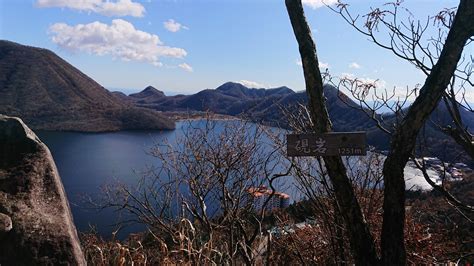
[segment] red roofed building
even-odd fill
[[[247,190],[253,199],[254,205],[255,210],[261,210],[265,204],[265,202],[269,199],[265,209],[268,210],[272,210],[278,208],[285,208],[289,206],[290,195],[280,192],[273,191],[262,185],[258,187],[252,187]]]

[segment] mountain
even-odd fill
[[[228,82],[215,89],[217,91],[222,93],[222,94],[243,99],[251,99],[265,97],[273,95],[284,95],[293,93],[294,91],[286,87],[282,87],[271,89],[264,89],[262,88],[258,89],[252,88],[248,88],[240,83]]]
[[[32,129],[85,131],[89,132],[110,131],[125,129],[173,129],[175,123],[158,112],[148,109],[137,107],[124,101],[118,96],[110,92],[86,75],[49,50],[22,45],[7,41],[0,40],[0,114],[21,117]]]
[[[145,97],[140,101],[135,101],[137,106],[149,108],[165,112],[197,112],[210,111],[215,113],[243,117],[257,122],[286,128],[290,128],[282,108],[293,110],[299,104],[307,105],[308,100],[305,92],[296,92],[286,87],[282,87],[271,89],[258,89],[248,88],[239,83],[227,82],[213,90],[207,89],[191,95],[163,96],[156,97],[151,94]],[[389,149],[390,136],[386,134],[376,127],[376,123],[353,101],[349,97],[330,85],[325,85],[324,90],[327,106],[333,125],[333,129],[340,132],[347,131],[366,131],[369,144],[374,146],[381,150]],[[468,162],[472,161],[455,142],[438,130],[434,122],[438,121],[444,125],[451,124],[451,119],[443,102],[438,107],[433,113],[425,128],[424,133],[427,141],[432,144],[430,148],[431,154],[447,161],[461,161]],[[461,110],[461,114],[466,125],[470,128],[474,128],[474,114],[465,110]],[[394,115],[384,114],[385,126],[389,128],[397,121]],[[376,114],[376,118],[380,118],[381,114]]]
[[[220,114],[245,117],[254,121],[288,128],[288,124],[282,111],[282,107],[296,106],[307,103],[307,96],[305,92],[295,92],[287,87],[282,87],[267,89],[261,89],[249,88],[239,83],[228,82],[223,84],[215,89],[207,89],[191,95],[187,95],[165,96],[162,92],[152,88],[148,88],[139,93],[129,95],[128,99],[134,101],[137,106],[149,108],[164,112],[191,112],[196,111],[201,112],[208,111]],[[365,115],[364,111],[353,109],[357,105],[346,96],[330,85],[325,85],[325,92],[329,112],[333,120],[335,131],[347,131],[360,130],[372,127],[376,124]]]
[[[148,86],[142,91],[138,93],[128,95],[139,103],[149,103],[154,102],[165,96],[165,95],[162,91],[158,90],[152,86]]]
[[[324,85],[324,92],[326,99],[326,103],[329,114],[332,120],[334,132],[366,130],[375,126],[375,123],[361,110],[357,109],[357,104],[334,87],[329,85]],[[308,99],[305,91],[288,94],[281,97],[271,97],[261,102],[249,111],[254,120],[266,122],[272,124],[276,124],[287,129],[289,127],[288,123],[282,110],[282,108],[291,109],[297,108],[298,104],[307,105]]]
[[[438,105],[432,113],[419,134],[416,152],[419,156],[435,156],[444,161],[451,162],[463,162],[468,164],[472,167],[474,167],[474,161],[468,154],[464,152],[463,148],[455,142],[452,138],[448,136],[440,130],[440,127],[444,127],[448,126],[455,127],[451,116],[443,100]],[[367,137],[372,145],[384,150],[388,150],[389,146],[390,136],[378,130],[372,129],[367,132]],[[471,130],[474,128],[474,114],[461,106],[459,106],[459,110],[464,126]],[[385,114],[383,126],[391,130],[390,125],[396,124],[397,118],[394,114]],[[406,114],[409,108],[405,108],[401,113]],[[397,120],[401,120],[400,116]]]
[[[117,97],[123,101],[131,103],[134,103],[133,99],[124,93],[119,91],[112,91],[111,93],[116,97]]]

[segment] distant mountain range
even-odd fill
[[[62,130],[85,131],[89,132],[110,131],[125,129],[174,129],[174,122],[158,112],[149,109],[137,107],[121,99],[107,90],[83,73],[49,50],[21,45],[16,43],[0,40],[0,114],[21,117],[32,129]]]
[[[128,102],[134,102],[137,106],[149,108],[165,112],[190,112],[197,111],[201,112],[208,111],[215,113],[248,118],[256,122],[262,122],[273,125],[287,127],[287,122],[282,112],[281,107],[295,106],[300,103],[304,103],[308,100],[305,92],[295,92],[287,87],[281,87],[270,89],[262,89],[248,88],[239,83],[228,82],[213,90],[209,89],[204,90],[192,95],[185,95],[165,96],[163,92],[156,89],[150,86],[138,93],[130,94],[127,98],[119,92],[114,92]],[[347,97],[332,86],[325,86],[325,94],[327,98],[328,109],[333,120],[335,130],[339,131],[354,130],[360,130],[372,127],[376,124],[366,116],[363,111],[349,107],[357,105]],[[343,102],[341,98],[345,99]]]
[[[263,123],[281,127],[288,128],[288,122],[282,111],[282,107],[293,108],[299,104],[307,104],[306,92],[296,92],[287,87],[282,87],[270,89],[260,89],[248,88],[239,83],[228,82],[213,90],[207,89],[192,95],[185,95],[167,96],[162,92],[150,86],[138,93],[128,95],[121,95],[122,99],[128,102],[133,102],[136,106],[149,108],[165,112],[200,112],[209,111],[215,113],[242,117],[259,123]],[[333,125],[333,129],[340,132],[347,131],[366,131],[369,144],[374,146],[381,150],[389,149],[390,136],[378,129],[374,120],[369,117],[355,102],[332,86],[325,85],[324,90],[328,109]],[[451,119],[443,102],[435,110],[422,133],[426,142],[430,144],[429,150],[431,154],[447,161],[462,161],[474,165],[471,158],[464,153],[462,148],[438,129],[436,123],[440,125],[451,125]],[[466,126],[474,128],[474,114],[461,108],[462,116]],[[396,121],[396,115],[384,114],[384,125],[391,130]],[[380,114],[376,114],[375,118],[380,118]]]
[[[127,95],[120,92],[110,92],[83,73],[49,50],[21,45],[16,43],[0,40],[0,114],[21,117],[32,129],[65,130],[91,132],[110,131],[128,129],[174,129],[174,122],[165,116],[167,112],[201,112],[208,111],[220,114],[242,117],[257,122],[288,128],[288,124],[282,111],[282,107],[291,109],[298,105],[307,103],[307,96],[305,92],[296,92],[287,87],[281,87],[270,89],[259,89],[249,88],[239,83],[228,82],[212,90],[207,89],[191,95],[166,96],[163,92],[151,86],[138,93]],[[325,90],[326,103],[335,131],[367,131],[369,144],[374,145],[380,149],[387,149],[389,145],[389,137],[378,129],[374,121],[361,110],[354,108],[358,106],[355,102],[332,86],[326,85]],[[423,133],[431,145],[431,151],[443,160],[471,161],[452,140],[439,131],[432,122],[428,122]],[[449,124],[451,120],[442,102],[431,117],[431,121],[442,121],[442,124]],[[474,116],[471,112],[463,111],[463,119],[469,128],[474,128]],[[384,115],[388,126],[396,121],[394,115]]]

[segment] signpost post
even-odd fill
[[[287,134],[287,156],[293,157],[304,156],[361,156],[366,155],[366,132],[330,132],[332,133],[318,134],[313,134],[309,133],[305,134]]]

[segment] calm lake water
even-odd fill
[[[148,153],[154,144],[165,141],[173,143],[182,136],[185,129],[191,124],[186,122],[177,122],[175,131],[126,131],[107,133],[85,133],[40,131],[36,132],[39,137],[50,149],[55,161],[69,200],[77,229],[82,232],[90,230],[90,226],[94,226],[102,236],[109,237],[115,228],[113,224],[119,221],[121,217],[111,209],[98,211],[83,202],[86,196],[96,197],[102,193],[101,188],[104,184],[118,181],[132,185],[137,182],[142,172],[157,164],[157,159]],[[119,238],[125,236],[129,233],[145,230],[144,226],[132,226],[122,229],[119,234]],[[199,127],[205,125],[205,121],[193,121],[191,125]],[[236,123],[229,121],[217,121],[218,123]]]
[[[89,231],[92,225],[103,237],[110,237],[112,232],[117,228],[112,225],[124,219],[118,213],[111,209],[98,210],[85,203],[84,199],[88,196],[96,198],[102,194],[101,186],[119,181],[119,182],[131,185],[136,184],[144,171],[158,165],[158,160],[149,154],[150,150],[155,144],[165,141],[172,144],[182,137],[187,128],[205,127],[205,120],[177,122],[175,131],[126,131],[107,133],[85,133],[40,131],[36,132],[39,137],[50,149],[54,158],[69,200],[77,229],[83,232]],[[417,169],[408,166],[405,170],[407,185],[407,189],[414,185],[430,188]],[[288,193],[293,201],[302,197],[295,186],[291,177],[284,177],[276,186],[278,190]],[[122,238],[133,232],[145,231],[145,226],[136,225],[122,228],[117,237]],[[217,123],[216,130],[222,129],[226,123],[240,123],[237,121],[213,121]],[[255,129],[255,124],[249,125]],[[269,142],[268,137],[264,141]]]

